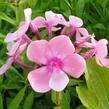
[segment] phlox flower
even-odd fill
[[[30,42],[30,41],[27,35],[25,34],[29,27],[29,24],[31,20],[31,13],[32,13],[30,8],[27,9],[25,9],[24,12],[25,17],[25,21],[21,23],[17,31],[13,33],[8,33],[5,39],[5,41],[7,44],[7,48],[10,48],[8,52],[9,57],[10,56],[14,55],[17,50],[22,43],[22,41],[24,45],[24,39],[26,44],[26,42]]]
[[[67,85],[69,81],[67,74],[73,77],[78,78],[82,75],[85,69],[85,61],[83,57],[76,53],[75,54],[75,49],[71,41],[68,36],[62,35],[52,38],[50,41],[43,40],[35,41],[31,42],[27,49],[27,56],[29,60],[35,63],[40,65],[41,67],[36,69],[32,71],[28,74],[28,79],[34,91],[44,93],[52,89],[56,91],[62,91]]]
[[[31,42],[27,35],[25,34],[28,29],[31,17],[31,9],[27,8],[29,9],[25,9],[24,11],[25,17],[25,21],[21,23],[21,24],[17,31],[13,33],[8,33],[5,39],[5,42],[7,43],[7,47],[8,53],[7,53],[9,56],[9,60],[8,58],[6,62],[0,69],[0,74],[2,74],[6,72],[11,66],[13,62],[15,62],[22,52],[23,52],[27,45],[27,43],[30,43]]]
[[[51,11],[46,11],[45,14],[45,18],[40,16],[35,18],[31,23],[31,28],[32,26],[33,30],[37,30],[36,29],[38,30],[38,28],[44,28],[45,27],[47,29],[49,38],[53,37],[52,36],[52,31],[56,31],[62,28],[58,27],[59,28],[54,27],[59,24],[63,24],[61,25],[65,24],[66,21],[64,17],[60,14],[55,13]]]
[[[95,58],[98,65],[103,66],[109,68],[109,59],[106,58],[108,53],[107,47],[108,41],[105,39],[101,39],[98,41],[96,40],[94,34],[91,36],[91,43],[89,42],[87,42],[85,46],[86,48],[90,48],[90,50],[86,52],[86,53],[82,56],[86,59],[93,56],[94,54],[95,56]]]
[[[98,41],[94,39],[94,36],[92,39],[92,43],[95,47],[95,54],[96,62],[101,66],[103,66],[109,68],[109,59],[106,58],[108,53],[107,47],[108,41],[105,39],[101,39]]]

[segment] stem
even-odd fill
[[[59,106],[60,104],[60,93],[58,92],[56,92],[56,105]]]
[[[61,32],[61,35],[65,35],[66,33],[67,27],[64,27]]]
[[[53,37],[51,27],[47,25],[46,27],[48,34],[49,40]]]
[[[32,41],[26,34],[25,34],[24,33],[23,37],[26,41],[29,45]]]
[[[71,38],[75,31],[75,27],[71,27],[71,31],[70,31],[68,36]]]
[[[30,23],[30,27],[32,31],[35,35],[38,40],[41,40],[42,38],[42,37],[36,26],[34,24]]]
[[[31,70],[35,69],[33,67],[26,64],[20,60],[15,60],[16,63],[23,67],[27,69]]]

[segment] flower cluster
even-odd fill
[[[69,79],[68,75],[75,78],[79,78],[83,73],[85,69],[86,65],[86,61],[85,60],[93,56],[95,56],[96,62],[101,66],[109,68],[109,60],[105,57],[107,57],[107,41],[106,39],[102,39],[98,41],[95,38],[94,34],[90,35],[86,29],[82,27],[83,25],[83,21],[79,18],[74,16],[70,16],[68,21],[65,19],[63,15],[54,13],[55,12],[49,11],[45,12],[45,18],[40,16],[35,18],[36,19],[31,20],[31,16],[32,12],[30,8],[24,10],[25,17],[25,21],[21,22],[19,27],[18,30],[13,33],[8,33],[5,39],[5,41],[7,44],[8,53],[9,58],[6,62],[0,69],[0,74],[4,73],[11,67],[12,63],[16,63],[20,65],[25,68],[32,70],[28,75],[28,79],[30,84],[34,91],[43,93],[47,92],[52,89],[56,91],[62,91],[67,85],[69,81]],[[20,56],[25,49],[27,51],[26,52],[28,60],[39,66],[35,68],[26,64],[22,61],[21,62]],[[46,29],[48,34],[48,40],[45,40],[43,36],[41,34],[39,30],[41,28]],[[31,29],[32,33],[33,32],[37,39],[36,41],[33,41],[31,37],[27,35],[27,31]],[[87,48],[87,51],[83,52],[83,48]],[[56,37],[54,33],[59,33]],[[70,32],[66,31],[70,28]],[[71,39],[76,39],[72,42]]]

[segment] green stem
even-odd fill
[[[60,104],[60,92],[56,92],[56,105],[59,106]]]

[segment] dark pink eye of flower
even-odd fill
[[[47,68],[48,68],[50,72],[52,72],[54,68],[61,69],[63,69],[64,64],[61,59],[60,59],[56,57],[49,59],[47,63]]]

